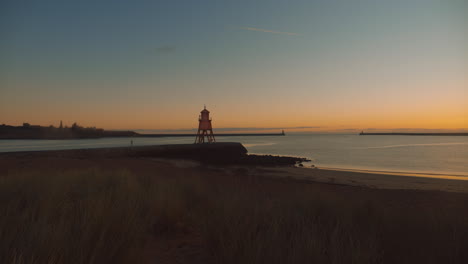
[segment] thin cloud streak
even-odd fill
[[[300,36],[301,34],[290,32],[284,32],[272,30],[258,28],[252,27],[239,27],[239,29],[247,30],[249,31],[253,31],[269,33],[276,34],[280,34],[294,36]]]
[[[160,46],[156,48],[156,52],[159,53],[171,53],[176,51],[176,46],[172,45],[162,45],[164,46]]]

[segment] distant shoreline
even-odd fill
[[[374,133],[362,132],[358,134],[361,135],[395,135],[414,136],[468,136],[468,133],[405,133],[401,132],[381,133]]]
[[[76,139],[89,139],[112,138],[120,138],[124,137],[135,138],[150,138],[173,137],[191,137],[195,138],[197,134],[141,134],[131,131],[117,131],[108,135],[94,136],[73,136],[61,137],[57,136],[53,137],[29,136],[23,136],[25,137],[17,136],[4,136],[0,135],[0,140],[23,140],[27,139],[42,140],[53,140]],[[286,136],[282,133],[234,133],[232,134],[214,134],[215,137],[229,137],[252,136]]]

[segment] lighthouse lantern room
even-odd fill
[[[208,143],[213,143],[215,142],[215,138],[212,129],[211,119],[209,118],[209,114],[210,112],[206,109],[206,105],[199,116],[199,126],[195,141],[195,144]],[[206,141],[205,139],[206,136]]]

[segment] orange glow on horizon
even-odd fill
[[[260,111],[252,114],[248,111],[230,111],[226,108],[222,109],[211,108],[214,129],[219,128],[242,128],[246,127],[267,128],[283,128],[292,131],[332,131],[346,129],[355,129],[359,130],[371,128],[380,129],[397,129],[401,128],[414,129],[444,129],[453,130],[468,129],[468,111],[463,112],[455,111],[441,111],[437,109],[433,111],[410,112],[376,113],[368,112],[357,115],[350,113],[330,113],[326,115],[313,111],[305,112],[301,115],[293,111],[289,111],[268,113]],[[11,125],[20,125],[24,122],[46,126],[51,125],[57,126],[62,119],[65,124],[70,125],[75,122],[84,126],[92,126],[107,129],[189,129],[197,127],[198,110],[191,111],[187,109],[176,111],[162,109],[158,111],[149,111],[145,114],[136,115],[123,109],[119,111],[112,111],[108,114],[96,114],[91,111],[85,111],[68,115],[58,111],[46,111],[36,116],[27,111],[17,112],[15,116],[2,116],[0,122]],[[291,129],[295,127],[314,127],[310,128]],[[142,113],[146,111],[135,111]]]
[[[370,128],[379,129],[426,129],[459,130],[468,129],[468,98],[461,88],[463,80],[458,85],[452,84],[450,87],[451,93],[437,92],[428,92],[422,95],[401,95],[395,94],[390,97],[382,98],[379,93],[355,94],[349,98],[340,94],[323,98],[315,95],[307,96],[286,93],[251,96],[251,101],[239,103],[235,95],[219,96],[207,101],[207,109],[210,110],[214,129],[221,128],[283,128],[288,131],[340,131],[348,129],[365,130]],[[204,105],[189,97],[174,98],[170,101],[149,97],[131,101],[123,100],[87,102],[83,104],[75,101],[61,101],[50,103],[46,99],[25,98],[22,104],[17,104],[13,101],[6,101],[0,104],[0,124],[20,125],[24,122],[45,126],[52,125],[58,126],[61,120],[69,126],[75,122],[81,125],[109,129],[135,130],[140,129],[190,129],[198,127],[198,116]],[[295,127],[314,127],[310,128],[292,129]],[[427,90],[435,91],[433,87]]]

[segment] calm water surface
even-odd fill
[[[468,137],[424,136],[370,136],[348,135],[324,135],[310,134],[306,135],[292,134],[292,135],[272,137],[220,137],[216,139],[220,142],[240,142],[244,144],[250,153],[297,156],[310,158],[315,166],[340,168],[408,172],[462,175],[468,176]],[[0,152],[89,148],[129,146],[132,139],[135,146],[166,144],[193,143],[194,138],[105,138],[103,139],[59,140],[0,140]]]

